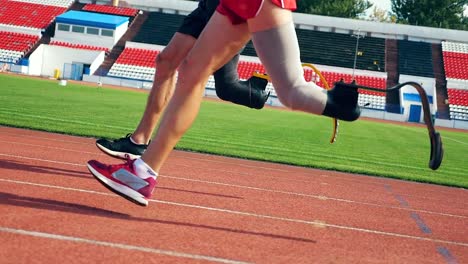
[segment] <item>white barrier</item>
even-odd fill
[[[436,119],[435,122],[435,126],[444,127],[461,129],[468,130],[468,121],[456,120],[450,120],[440,119]]]

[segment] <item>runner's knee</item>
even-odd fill
[[[175,73],[177,69],[178,65],[178,64],[174,63],[174,53],[173,55],[171,51],[168,51],[164,50],[158,54],[156,58],[156,68],[158,72],[158,74],[163,75],[171,75]]]
[[[205,71],[202,66],[198,65],[196,59],[192,57],[188,56],[183,60],[178,69],[178,83],[184,83],[188,85],[178,85],[176,89],[181,89],[182,86],[185,89],[192,90],[193,88],[198,87],[198,84],[204,79],[205,75]]]
[[[275,86],[275,90],[279,101],[286,107],[291,109],[295,108],[293,106],[292,98],[294,98],[294,93],[297,92],[297,87],[295,87],[293,83],[288,84],[284,82],[281,86],[283,87],[279,87],[279,85]]]

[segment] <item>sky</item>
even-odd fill
[[[388,10],[386,11],[391,11],[391,1],[389,0],[369,0],[369,1],[374,4],[374,7],[378,7],[379,9]]]

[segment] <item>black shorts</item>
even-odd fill
[[[197,39],[207,24],[209,20],[214,13],[218,4],[219,4],[219,0],[200,0],[198,7],[185,18],[182,24],[179,28],[177,32],[188,35],[192,36]]]

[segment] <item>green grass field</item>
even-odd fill
[[[209,101],[204,101],[200,114],[195,124],[176,146],[180,149],[303,166],[388,177],[468,188],[468,133],[462,132],[440,131],[442,136],[445,148],[445,157],[439,170],[433,171],[427,167],[430,148],[426,128],[389,124],[361,120],[351,123],[341,122],[338,143],[329,144],[332,123],[329,118],[275,109],[254,110],[228,103]],[[92,137],[118,138],[133,131],[139,121],[146,103],[147,93],[92,87],[70,83],[65,87],[59,86],[57,81],[41,80],[0,74],[0,124],[3,125]]]

